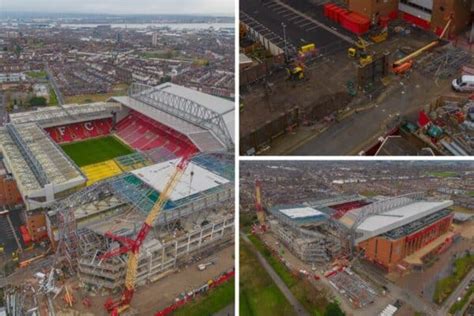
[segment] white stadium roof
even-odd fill
[[[203,192],[229,182],[229,180],[218,175],[191,162],[190,162],[180,180],[171,195],[171,200],[176,201],[198,193]],[[158,192],[162,192],[167,182],[174,171],[180,159],[176,159],[164,162],[132,171],[133,174]],[[193,175],[191,179],[191,171]]]
[[[6,167],[12,173],[16,180],[19,190],[23,197],[28,209],[33,209],[44,206],[54,201],[54,195],[61,192],[74,188],[85,183],[86,179],[79,169],[38,125],[33,123],[17,125],[9,124],[4,128],[0,129],[0,148],[3,154]]]
[[[229,145],[224,142],[228,139],[224,136],[215,134],[222,132],[229,136],[233,145],[235,141],[234,129],[235,125],[234,116],[235,107],[234,102],[198,91],[171,83],[165,83],[155,87],[136,84],[132,85],[131,90],[128,96],[113,97],[112,100],[143,114],[187,136],[197,147],[201,151],[205,152],[220,151],[224,151],[229,149]],[[222,126],[217,127],[216,121],[222,122]]]
[[[356,243],[366,240],[407,224],[434,213],[440,211],[453,205],[451,199],[439,202],[423,201],[417,201],[391,210],[380,214],[370,216],[364,220],[357,226],[356,231],[363,235],[356,239]]]
[[[32,111],[13,113],[9,115],[11,122],[15,124],[30,123],[36,122],[43,127],[47,127],[70,124],[84,121],[112,117],[111,113],[120,111],[121,107],[115,103],[98,102],[81,105],[73,104],[62,105],[62,107],[58,106],[42,107]]]
[[[313,208],[309,207],[296,207],[298,208],[282,209],[278,210],[283,214],[287,216],[292,219],[299,219],[311,217],[324,215],[325,214]]]

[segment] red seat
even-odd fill
[[[157,148],[162,146],[173,153],[178,153],[178,157],[189,151],[197,152],[197,148],[192,144],[186,136],[142,114],[132,110],[127,117],[123,119],[116,125],[117,133],[123,140],[130,144],[133,148],[141,150],[147,150]]]
[[[45,129],[55,142],[59,143],[63,143],[82,140],[102,136],[109,135],[111,131],[112,123],[112,119],[101,119],[99,120],[82,122],[61,126],[51,127]]]

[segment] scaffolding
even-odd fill
[[[69,272],[75,272],[77,267],[78,251],[78,240],[77,227],[73,208],[67,208],[58,213],[58,243],[55,256],[55,263],[63,262],[65,260],[69,268]]]

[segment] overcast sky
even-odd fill
[[[233,15],[234,11],[234,0],[0,0],[0,10],[33,12],[64,13],[99,13],[122,14],[179,14],[222,15]]]

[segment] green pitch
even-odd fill
[[[125,155],[135,152],[112,135],[107,137],[98,138],[67,144],[61,145],[62,148],[71,159],[80,167],[112,159],[116,157]]]

